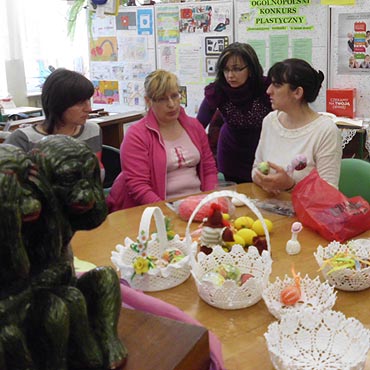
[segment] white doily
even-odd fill
[[[124,245],[116,245],[116,251],[112,252],[111,260],[120,272],[122,278],[126,280],[131,287],[144,291],[158,291],[168,289],[176,286],[182,283],[190,277],[190,257],[191,245],[188,245],[185,240],[181,240],[179,235],[175,235],[173,239],[169,241],[166,233],[163,213],[159,207],[147,207],[143,213],[140,225],[138,238],[136,242],[127,237],[124,239]],[[175,263],[171,263],[164,267],[157,267],[149,269],[145,274],[135,274],[133,263],[138,256],[153,256],[160,259],[165,251],[165,250],[176,248],[182,251],[185,257]],[[149,231],[151,219],[154,216],[157,232],[150,235]],[[140,247],[145,244],[145,248],[139,253],[136,248],[132,248],[133,244]]]
[[[367,354],[370,346],[370,331],[363,326],[361,322],[353,318],[347,318],[340,312],[329,310],[323,312],[308,308],[299,312],[292,311],[283,315],[280,322],[271,323],[265,336],[271,360],[274,366],[278,370],[359,370],[364,368]]]
[[[351,129],[343,128],[342,130],[341,128],[342,144],[342,149],[344,149],[347,144],[352,140],[355,135],[356,135],[357,131],[356,129]]]
[[[262,297],[262,292],[267,284],[271,271],[272,261],[268,251],[263,251],[261,256],[255,246],[250,246],[247,253],[240,245],[234,245],[230,252],[225,252],[220,246],[216,246],[213,250],[211,254],[207,255],[201,252],[198,255],[198,261],[192,260],[192,268],[191,272],[195,280],[200,297],[209,304],[215,307],[226,309],[238,309],[250,306],[258,302]],[[233,280],[226,280],[222,286],[217,286],[210,282],[202,281],[203,276],[207,273],[215,270],[221,265],[230,265],[235,266],[244,273],[248,273],[254,276],[240,286]]]
[[[283,314],[286,314],[287,312],[304,310],[307,307],[313,307],[320,311],[331,309],[334,305],[336,300],[336,292],[334,291],[334,287],[330,286],[327,282],[322,283],[317,275],[315,279],[311,279],[308,275],[300,279],[301,298],[297,303],[291,306],[285,306],[281,301],[280,294],[283,289],[288,286],[294,285],[294,279],[285,275],[284,281],[277,277],[274,283],[269,282],[267,286],[263,291],[262,296],[269,311],[273,316],[279,320]]]
[[[351,269],[347,268],[328,273],[332,268],[329,266],[325,266],[321,271],[324,277],[329,283],[337,288],[337,289],[347,291],[359,291],[364,290],[370,287],[370,266],[359,270]],[[339,252],[344,252],[350,250],[355,256],[365,260],[370,260],[370,239],[355,239],[346,244],[342,244],[336,241],[329,243],[327,247],[319,246],[314,254],[317,262],[320,267],[321,268],[325,260],[331,258]]]

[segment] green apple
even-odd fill
[[[266,175],[269,173],[270,169],[269,163],[264,161],[265,162],[260,162],[257,167],[259,171]]]

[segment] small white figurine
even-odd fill
[[[291,227],[292,235],[291,239],[287,241],[286,248],[286,252],[291,255],[297,254],[301,251],[301,246],[297,238],[298,233],[303,229],[302,224],[299,222],[294,222]]]

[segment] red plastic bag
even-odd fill
[[[302,224],[313,229],[326,239],[330,241],[334,240],[343,242],[357,235],[370,229],[370,206],[368,202],[359,196],[348,198],[345,195],[322,179],[315,168],[311,173],[296,185],[292,193],[292,203],[297,217]]]

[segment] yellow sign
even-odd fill
[[[356,0],[321,0],[321,5],[354,5],[356,4]]]

